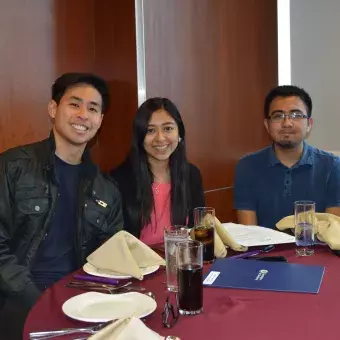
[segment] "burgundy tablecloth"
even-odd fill
[[[326,265],[326,270],[319,294],[304,294],[228,289],[204,288],[204,313],[196,316],[181,316],[177,324],[170,330],[163,328],[161,321],[161,313],[167,294],[164,283],[165,279],[165,271],[161,270],[146,277],[140,284],[156,294],[156,298],[158,305],[157,310],[147,318],[146,323],[149,327],[162,335],[177,335],[183,340],[211,339],[260,340],[318,340],[322,339],[331,340],[340,340],[339,316],[340,294],[340,258],[331,253],[326,247],[318,247],[314,256],[301,258],[296,257],[293,245],[279,247],[267,255],[278,255],[285,256],[290,263]],[[66,300],[73,296],[84,292],[64,287],[71,277],[67,277],[46,291],[31,311],[26,321],[24,332],[24,340],[29,339],[28,332],[81,326],[85,324],[70,319],[62,313],[61,306]],[[62,339],[74,339],[74,337],[65,337]]]

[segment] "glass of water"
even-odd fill
[[[297,256],[309,256],[314,254],[314,248],[313,250],[314,240],[314,234],[315,212],[315,202],[311,201],[297,201],[294,203],[295,207],[295,229],[296,251]]]
[[[169,291],[178,292],[177,275],[176,255],[177,245],[178,242],[187,241],[189,236],[189,230],[184,226],[180,225],[168,226],[164,231],[165,256],[166,264],[166,268],[167,288]]]

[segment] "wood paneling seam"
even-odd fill
[[[213,189],[204,191],[205,195],[207,193],[215,192],[217,191],[228,190],[234,188],[234,186],[227,186],[229,187],[225,187]]]

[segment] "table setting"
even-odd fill
[[[295,236],[279,235],[283,243],[262,245],[267,242],[262,235],[258,247],[241,245],[232,230],[216,218],[214,210],[200,208],[200,213],[196,213],[195,224],[191,230],[183,226],[170,226],[164,229],[164,244],[149,247],[125,231],[121,231],[88,256],[87,261],[83,268],[65,278],[43,293],[42,297],[32,310],[26,322],[24,339],[97,340],[157,340],[224,339],[223,330],[227,321],[229,335],[243,337],[251,335],[253,339],[269,339],[258,329],[255,315],[261,313],[275,326],[277,317],[281,315],[276,306],[281,306],[282,314],[294,326],[297,314],[306,309],[328,325],[332,318],[322,318],[320,312],[325,313],[325,307],[322,303],[323,299],[327,301],[327,308],[334,308],[334,301],[329,294],[336,292],[340,279],[340,275],[332,271],[333,279],[328,278],[330,269],[336,265],[337,256],[329,257],[330,252],[327,246],[317,247],[316,256],[297,256],[296,251]],[[254,290],[241,290],[237,288],[213,288],[214,284],[203,284],[210,273],[210,268],[220,261],[249,261],[245,259],[263,260],[263,258],[274,262],[284,258],[285,262],[321,266],[327,263],[325,274],[315,297],[319,309],[312,307],[314,302],[310,297],[281,292]],[[295,222],[289,217],[279,225],[283,230]],[[254,332],[240,326],[239,319],[245,319]],[[286,305],[293,306],[294,311],[292,315],[288,314]],[[310,339],[317,339],[317,333],[307,332]],[[212,229],[214,233],[202,233],[202,229]],[[275,242],[275,237],[271,231],[268,237]],[[236,275],[239,266],[235,265],[232,270]],[[43,314],[47,315],[45,321],[39,320]],[[299,330],[292,339],[298,339]],[[211,260],[211,249],[213,249],[213,260]],[[275,338],[285,339],[283,335]],[[282,330],[282,334],[289,334]],[[327,338],[333,340],[332,335]]]
[[[204,250],[208,246],[196,240],[199,234],[190,234],[190,230],[182,226],[174,227],[185,231],[182,249],[174,263],[170,264],[167,249],[164,254],[168,263],[156,252],[126,231],[119,232],[88,256],[87,260],[82,269],[84,273],[75,273],[70,281],[66,282],[65,287],[79,291],[85,291],[66,300],[61,307],[63,314],[70,319],[88,323],[99,323],[99,325],[71,329],[38,331],[29,333],[30,339],[45,339],[83,332],[92,333],[91,339],[110,339],[117,334],[124,328],[121,339],[130,339],[129,329],[141,329],[134,333],[136,339],[149,339],[165,338],[151,330],[143,323],[149,315],[155,312],[157,305],[154,293],[139,284],[148,276],[158,271],[160,267],[167,265],[168,273],[172,265],[177,269],[176,261],[181,262],[184,267],[191,269],[191,265],[196,266],[199,272],[195,273],[197,289],[192,289],[190,283],[192,279],[190,270],[179,271],[181,289],[177,290],[177,272],[175,276],[174,290],[166,286],[170,292],[175,292],[175,301],[170,305],[168,295],[162,314],[162,321],[164,328],[171,328],[178,319],[178,313],[185,315],[194,315],[202,312],[203,308],[202,272],[204,256]],[[214,215],[214,209],[203,209],[197,219],[204,218],[204,223],[201,221],[197,222],[202,230],[213,225],[212,234],[212,246],[213,256],[221,257],[227,254],[226,247],[230,246],[235,250],[245,251],[247,248],[237,244],[231,238]],[[174,322],[170,324],[166,321],[171,315]],[[170,228],[165,229],[165,240]],[[193,245],[196,248],[194,258],[192,250]],[[168,305],[170,312],[165,318]],[[150,336],[143,335],[148,329]],[[200,296],[199,300],[195,299],[198,292]],[[180,339],[175,336],[169,336],[173,339]],[[215,230],[215,221],[219,225]]]
[[[48,339],[54,337],[62,337],[66,335],[84,332],[95,335],[94,339],[108,339],[113,337],[119,339],[132,339],[130,333],[136,332],[134,339],[164,339],[144,325],[143,320],[155,311],[157,306],[154,294],[138,284],[144,277],[157,271],[160,267],[165,265],[164,259],[146,245],[132,235],[124,231],[120,231],[87,257],[87,262],[83,267],[84,274],[74,274],[71,281],[67,282],[66,287],[86,292],[73,296],[62,304],[62,312],[69,318],[79,321],[100,324],[93,327],[52,331],[30,332],[30,339]],[[118,338],[118,334],[122,333]]]

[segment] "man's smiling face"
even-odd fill
[[[64,94],[58,104],[53,100],[50,101],[48,109],[49,109],[49,114],[53,120],[53,132],[58,135],[67,142],[74,145],[84,145],[94,137],[101,125],[103,117],[102,110],[102,96],[93,86],[80,84],[68,89]]]

